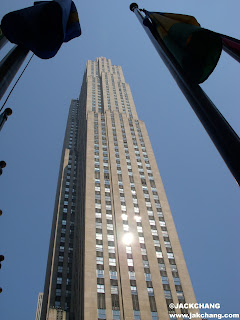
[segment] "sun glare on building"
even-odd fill
[[[123,240],[124,244],[129,245],[133,242],[133,237],[132,233],[125,233],[124,237],[123,235]]]

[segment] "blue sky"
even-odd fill
[[[140,120],[145,121],[163,181],[198,302],[221,302],[220,313],[239,313],[239,269],[240,265],[239,244],[239,188],[196,116],[182,94],[155,50],[136,17],[129,9],[130,1],[95,0],[83,2],[76,1],[83,33],[81,37],[63,45],[56,57],[50,60],[44,60],[34,57],[10,98],[6,106],[13,108],[13,114],[8,120],[0,134],[0,142],[1,158],[8,163],[0,180],[2,217],[1,215],[0,233],[1,253],[6,256],[0,271],[0,283],[3,289],[0,301],[2,319],[34,319],[38,293],[43,290],[53,209],[61,151],[70,100],[78,97],[86,61],[101,56],[110,58],[113,64],[122,66],[126,80],[130,85]],[[139,6],[149,10],[189,14],[194,15],[203,27],[238,38],[240,38],[239,29],[239,14],[240,4],[238,0],[166,1],[138,1]],[[240,64],[223,52],[215,71],[202,86],[206,92],[238,134],[240,134],[239,83]],[[1,5],[1,17],[8,12],[32,5],[30,0],[5,0]],[[11,45],[0,52],[1,59]]]

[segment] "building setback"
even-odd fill
[[[125,320],[169,320],[169,314],[185,312],[192,313],[197,311],[170,308],[169,304],[196,302],[186,265],[151,145],[144,122],[138,119],[129,85],[125,82],[121,66],[113,66],[110,60],[101,57],[96,60],[87,62],[79,99],[71,101],[64,141],[55,203],[41,316],[41,320],[55,320],[59,319],[74,320],[118,319]]]

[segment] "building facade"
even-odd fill
[[[173,313],[190,313],[194,310],[174,309],[171,304],[196,302],[191,283],[159,172],[144,122],[138,119],[130,88],[125,81],[121,67],[112,65],[110,60],[101,57],[96,60],[87,62],[79,99],[71,102],[65,135],[56,196],[45,283],[41,320],[54,320],[58,319],[75,320],[117,319],[126,320],[167,320]]]

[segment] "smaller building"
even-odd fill
[[[38,298],[36,313],[35,320],[40,320],[42,307],[43,295],[43,293],[39,293]]]

